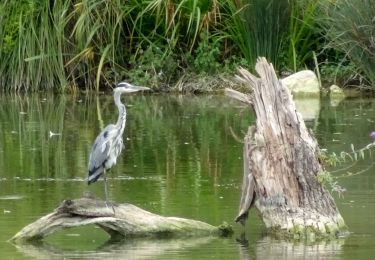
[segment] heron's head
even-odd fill
[[[132,84],[125,82],[122,82],[118,83],[116,88],[114,88],[114,92],[125,93],[130,93],[145,90],[150,90],[150,88],[146,87],[132,85]]]

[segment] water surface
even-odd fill
[[[48,238],[45,242],[35,245],[14,246],[6,241],[27,224],[54,209],[64,199],[81,197],[83,193],[90,192],[99,197],[104,197],[103,181],[98,182],[88,187],[85,182],[88,157],[94,138],[104,126],[117,120],[117,112],[110,93],[98,96],[56,96],[50,95],[16,96],[2,96],[0,108],[0,238],[1,258],[8,259],[83,259],[105,258],[128,259],[256,259],[279,258],[286,259],[313,258],[336,259],[366,259],[375,254],[375,174],[371,156],[367,154],[366,159],[342,164],[333,169],[340,185],[348,189],[343,197],[334,196],[342,214],[352,234],[346,239],[308,243],[278,240],[264,234],[264,225],[253,210],[245,230],[235,224],[235,236],[225,239],[217,238],[146,240],[141,239],[109,244],[107,234],[92,226],[68,230]],[[254,116],[246,107],[223,96],[130,96],[122,97],[128,108],[128,119],[124,137],[125,149],[109,175],[109,192],[111,201],[131,203],[158,214],[198,219],[217,226],[224,221],[232,223],[237,212],[242,178],[242,143],[238,140],[244,136],[248,126],[254,122]],[[308,118],[307,124],[314,132],[321,147],[333,152],[350,151],[350,143],[359,148],[370,142],[368,135],[375,128],[374,100],[348,100],[334,107],[328,102],[322,101],[317,118]],[[246,232],[245,237],[240,235],[242,231]]]

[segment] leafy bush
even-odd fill
[[[130,63],[131,67],[126,74],[125,77],[129,78],[130,81],[141,85],[155,87],[153,88],[158,88],[171,82],[175,80],[178,75],[178,65],[176,57],[172,53],[165,50],[168,47],[164,47],[164,51],[159,47],[154,45],[150,45],[146,50],[140,49],[136,55],[132,55],[130,59]]]
[[[214,73],[221,65],[219,61],[220,49],[220,41],[215,39],[213,40],[208,37],[208,33],[201,33],[201,38],[199,42],[197,47],[194,52],[195,54],[194,60],[193,62],[195,70],[199,72],[203,72]]]

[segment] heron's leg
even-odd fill
[[[108,208],[108,196],[107,181],[106,175],[106,171],[104,168],[103,175],[104,181],[104,185],[105,197],[106,205]]]
[[[105,185],[104,184],[105,192],[105,199],[106,207],[109,208],[110,202],[109,204],[108,197],[108,192],[107,183],[106,172],[105,168],[103,174]],[[115,212],[113,205],[111,205],[113,212],[114,214]]]

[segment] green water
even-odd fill
[[[117,120],[117,114],[111,94],[98,96],[55,96],[49,95],[27,96],[0,96],[0,259],[98,259],[102,258],[125,259],[278,259],[318,258],[331,259],[371,259],[375,254],[375,172],[370,155],[354,164],[348,162],[335,168],[335,176],[352,173],[352,177],[341,177],[336,180],[348,190],[341,199],[334,194],[341,212],[352,234],[345,239],[305,243],[294,241],[277,240],[264,234],[264,227],[256,212],[252,211],[245,232],[245,237],[241,237],[242,228],[232,222],[237,213],[242,177],[242,146],[237,137],[242,138],[248,127],[254,120],[252,113],[238,103],[222,96],[130,96],[122,97],[128,108],[128,119],[124,137],[125,149],[109,176],[109,199],[119,202],[128,202],[161,215],[191,218],[218,225],[225,221],[234,224],[235,234],[230,238],[200,238],[151,240],[137,239],[114,244],[108,242],[108,235],[94,226],[71,229],[49,237],[45,242],[35,245],[14,245],[6,241],[27,224],[52,211],[64,199],[77,198],[88,191],[100,197],[104,197],[103,182],[98,182],[88,187],[85,182],[87,162],[92,143],[102,127]],[[353,100],[341,102],[336,108],[324,101],[318,111],[316,119],[309,118],[307,125],[312,128],[321,146],[333,152],[350,151],[350,143],[359,148],[370,142],[369,132],[375,129],[375,100]]]

